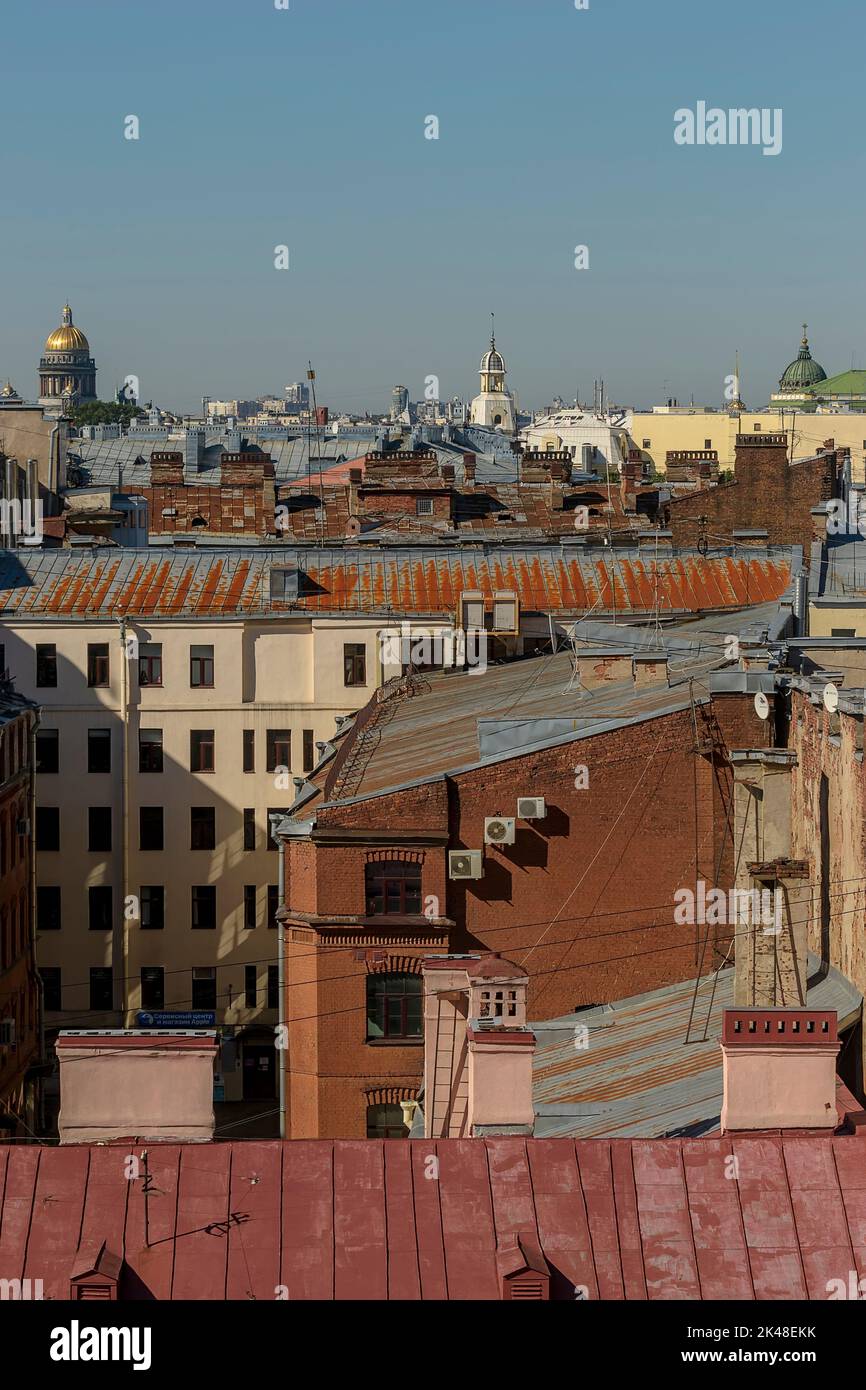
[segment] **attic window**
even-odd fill
[[[299,597],[299,578],[297,569],[291,568],[275,568],[270,571],[270,596],[272,601],[291,601]]]
[[[416,500],[416,514],[420,516],[432,515],[434,510],[433,498],[418,497]]]
[[[519,601],[517,595],[511,591],[496,591],[494,595],[493,612],[493,630],[500,633],[515,634],[519,631]]]
[[[460,606],[461,627],[467,631],[484,630],[484,618],[485,604],[483,592],[478,591],[466,591],[461,595]]]
[[[203,517],[199,515],[193,518],[191,522],[191,527],[196,528],[206,528],[208,523]]]

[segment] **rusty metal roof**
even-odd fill
[[[530,1025],[539,1040],[533,1069],[536,1134],[543,1137],[660,1137],[676,1133],[710,1133],[718,1128],[723,1096],[722,1061],[720,1049],[723,1010],[733,1004],[734,969],[728,968],[697,981],[693,979],[561,1018]],[[834,967],[822,976],[818,956],[809,955],[808,1008],[836,1010],[842,1031],[860,1020],[862,994]],[[577,1028],[586,1027],[585,1046],[577,1047]],[[839,1100],[844,1110],[846,1098],[840,1093]]]
[[[83,553],[59,549],[3,551],[0,555],[0,611],[7,617],[90,618],[132,616],[239,617],[283,612],[454,615],[461,590],[481,590],[489,599],[496,590],[516,590],[523,611],[575,616],[593,609],[594,616],[659,613],[660,617],[742,606],[780,598],[791,581],[793,558],[791,547],[745,553],[726,551],[703,556],[693,551],[675,552],[664,558],[632,548],[620,550],[511,546],[467,547],[451,553],[435,547],[366,550],[300,548],[288,546],[141,551],[102,547]],[[303,597],[281,606],[270,601],[270,569],[298,567],[308,578]]]

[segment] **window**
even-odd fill
[[[404,1122],[402,1108],[398,1103],[367,1106],[367,1139],[407,1138],[409,1132]]]
[[[141,887],[140,894],[141,920],[141,928],[145,930],[163,930],[165,925],[165,891],[163,885],[148,885]]]
[[[97,728],[88,730],[88,773],[111,773],[111,733],[110,729]]]
[[[164,808],[160,806],[141,806],[139,810],[139,850],[161,851],[164,847]]]
[[[395,914],[399,915],[418,914],[421,910],[421,870],[419,864],[399,861],[380,861],[368,864],[365,869],[367,914],[371,916]]]
[[[244,885],[244,928],[248,930],[256,929],[256,885]]]
[[[249,1008],[255,1008],[257,1004],[257,969],[255,965],[247,965],[245,968],[245,1005]]]
[[[268,965],[267,988],[267,1008],[275,1010],[279,1009],[279,967],[274,965]]]
[[[246,728],[243,732],[243,769],[244,773],[252,773],[255,769],[255,730]]]
[[[112,969],[108,967],[96,967],[90,969],[89,1009],[95,1011],[102,1011],[111,1010],[113,1006],[113,992]]]
[[[215,807],[198,807],[192,806],[190,810],[190,849],[195,850],[211,850],[215,848]]]
[[[93,852],[110,852],[112,847],[112,807],[88,807],[88,851]]]
[[[36,687],[57,687],[57,661],[55,644],[36,644]]]
[[[216,930],[216,885],[192,886],[191,893],[191,925],[193,929],[205,930]]]
[[[287,813],[287,808],[269,808],[267,813],[268,819],[268,834],[267,847],[269,851],[276,851],[279,847],[279,843],[274,837],[271,825],[270,817],[275,816],[284,817]]]
[[[159,729],[141,729],[139,733],[139,772],[146,773],[163,773],[163,731]]]
[[[150,1010],[159,1010],[164,1008],[164,968],[156,966],[141,967],[141,1004],[143,1009]]]
[[[36,851],[60,851],[60,812],[58,807],[36,807]]]
[[[255,850],[256,846],[256,833],[255,812],[255,808],[245,808],[243,812],[243,842],[244,850]]]
[[[214,684],[214,650],[213,646],[192,645],[190,649],[190,686],[194,688],[212,688]]]
[[[483,630],[485,626],[485,601],[483,593],[479,591],[464,591],[461,595],[460,603],[461,625],[465,632]]]
[[[434,510],[433,498],[418,497],[416,500],[416,515],[423,516],[432,515]]]
[[[711,439],[705,439],[704,444],[704,450],[708,450],[712,449],[712,443]]]
[[[111,885],[91,886],[88,891],[89,901],[89,930],[107,932],[112,930],[113,905],[113,890]]]
[[[854,638],[856,635],[856,629],[840,628],[831,628],[831,637]]]
[[[41,931],[55,931],[61,929],[61,887],[47,886],[38,886],[37,891],[37,915],[36,930]]]
[[[366,647],[362,644],[345,643],[343,649],[344,657],[344,686],[349,687],[366,685]]]
[[[272,600],[283,601],[291,601],[299,597],[301,590],[300,577],[297,569],[272,569],[270,573],[270,595]]]
[[[650,438],[642,438],[642,449],[649,449],[651,446],[651,442]]]
[[[754,424],[753,427],[754,432],[760,432],[761,430],[761,425],[759,422],[758,424]]]
[[[277,929],[276,913],[279,906],[279,890],[278,885],[270,884],[267,888],[267,927]]]
[[[192,1010],[205,1010],[212,1011],[216,1009],[216,971],[214,967],[193,968],[192,975]]]
[[[109,648],[108,643],[97,643],[87,645],[87,681],[88,687],[107,687],[109,683]]]
[[[291,735],[289,730],[268,729],[266,735],[266,772],[274,772],[278,767],[291,768]]]
[[[367,1039],[390,1038],[420,1038],[422,1034],[422,981],[420,976],[406,973],[382,973],[368,975],[366,983]]]
[[[304,729],[302,734],[303,744],[303,772],[309,772],[314,768],[315,764],[314,737],[314,731],[309,729]]]
[[[36,734],[35,747],[36,754],[35,771],[39,773],[59,773],[59,731],[55,729],[39,729]]]
[[[162,686],[162,643],[142,643],[139,647],[139,662],[138,669],[140,686]]]
[[[214,730],[191,730],[190,735],[190,771],[195,772],[213,772],[215,764],[214,759]]]
[[[61,968],[40,966],[40,974],[42,979],[44,995],[44,1007],[47,1012],[58,1012],[62,1009],[61,994]]]

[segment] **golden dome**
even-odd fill
[[[62,324],[48,336],[45,345],[45,352],[60,352],[83,351],[89,353],[89,344],[85,335],[76,327],[72,323],[71,307],[67,304],[63,309],[62,318]]]

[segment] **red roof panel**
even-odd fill
[[[519,1238],[539,1246],[552,1271],[552,1295],[573,1298],[576,1285],[586,1287],[590,1299],[827,1298],[829,1281],[866,1268],[866,1144],[857,1136],[760,1135],[708,1140],[626,1141],[508,1138],[443,1141],[263,1141],[150,1146],[145,1164],[141,1145],[0,1148],[0,1279],[42,1279],[45,1296],[65,1300],[79,1248],[106,1245],[123,1259],[124,1297],[273,1300],[284,1284],[290,1299],[496,1299],[501,1295],[497,1255]],[[128,1156],[139,1158],[139,1177],[129,1176]],[[731,1146],[739,1162],[739,1180],[730,1171]]]

